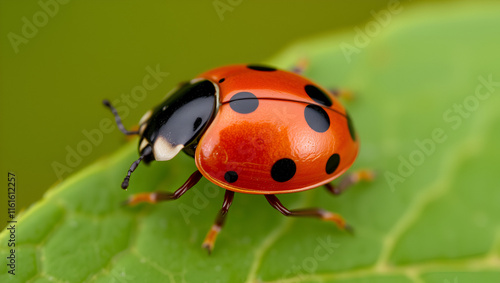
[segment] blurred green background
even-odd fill
[[[294,41],[334,30],[349,30],[372,19],[371,11],[377,11],[387,7],[389,1],[358,1],[354,4],[346,1],[293,1],[289,0],[217,1],[75,1],[40,1],[12,1],[0,0],[0,134],[1,173],[5,176],[9,170],[15,172],[18,180],[17,203],[18,211],[39,199],[48,188],[67,176],[121,146],[124,142],[123,136],[116,128],[110,133],[106,133],[85,151],[86,156],[68,161],[68,154],[82,143],[90,144],[85,132],[92,132],[100,127],[101,120],[112,116],[101,104],[102,98],[117,99],[123,94],[129,95],[135,86],[140,86],[149,66],[170,74],[158,86],[148,92],[145,98],[127,116],[124,123],[129,126],[134,125],[146,110],[155,105],[176,84],[210,68],[226,64],[264,61]],[[0,195],[1,208],[6,204],[7,182],[4,178]],[[401,1],[406,9],[423,1]],[[1,210],[0,226],[4,226],[7,214]],[[59,167],[59,174],[53,169],[56,163]]]

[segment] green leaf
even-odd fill
[[[333,225],[312,219],[292,219],[284,217],[268,205],[262,196],[237,194],[226,224],[217,241],[214,253],[209,256],[200,246],[221,205],[223,190],[204,180],[180,199],[169,203],[123,207],[119,203],[133,193],[158,190],[172,191],[179,187],[196,168],[190,157],[180,156],[169,162],[154,162],[150,167],[141,165],[133,175],[128,193],[120,190],[120,183],[132,161],[137,158],[135,140],[111,156],[103,159],[51,189],[44,198],[19,217],[16,227],[16,276],[8,275],[8,265],[0,265],[0,282],[73,282],[86,281],[109,282],[382,282],[500,282],[500,194],[498,176],[498,161],[500,157],[500,38],[498,34],[500,5],[482,3],[439,6],[404,7],[376,30],[365,30],[376,26],[373,21],[340,35],[329,35],[295,44],[268,63],[287,69],[304,57],[310,62],[305,75],[328,87],[341,87],[353,91],[357,99],[346,103],[360,136],[361,151],[354,168],[373,168],[380,174],[373,183],[358,184],[339,197],[331,197],[322,189],[281,196],[283,203],[290,208],[317,206],[341,213],[356,229],[355,237],[337,230]],[[0,257],[5,259],[10,254],[7,244],[11,232],[4,230],[0,236]],[[369,32],[364,38],[360,31]],[[354,52],[347,57],[346,50]]]

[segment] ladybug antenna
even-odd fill
[[[110,109],[114,116],[118,127],[125,135],[138,135],[139,133],[139,131],[130,131],[126,130],[117,111],[106,98],[104,101],[103,99],[103,104]]]
[[[143,149],[141,156],[137,160],[133,162],[128,171],[126,176],[123,181],[121,185],[122,189],[126,190],[128,188],[131,175],[132,171],[133,173],[137,167],[144,158],[148,155],[152,153],[151,145],[150,147],[149,145]]]

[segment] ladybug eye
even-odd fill
[[[196,131],[198,129],[202,122],[203,121],[201,117],[197,117],[194,123],[193,127],[193,131]]]

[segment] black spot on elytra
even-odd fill
[[[280,182],[285,182],[289,180],[295,175],[296,171],[296,165],[294,161],[288,158],[284,158],[275,162],[271,170],[271,176],[275,181]]]
[[[218,81],[220,83],[221,83],[225,81],[225,78],[223,78]]]
[[[327,162],[326,167],[326,173],[328,174],[332,174],[338,167],[340,163],[340,158],[339,154],[335,153],[332,155],[331,155]]]
[[[238,93],[237,93],[230,99],[229,104],[232,109],[233,110],[238,113],[243,114],[247,114],[252,112],[256,110],[259,104],[259,101],[255,95],[249,92],[240,92]]]
[[[278,69],[271,67],[262,65],[250,64],[252,65],[247,65],[247,68],[254,70],[261,71],[275,71]]]
[[[311,104],[310,104],[305,108],[304,113],[305,119],[308,124],[310,128],[317,132],[321,133],[326,131],[329,129],[330,125],[330,119],[326,111],[321,107],[317,105]]]
[[[332,102],[328,95],[317,87],[313,85],[306,85],[304,88],[309,97],[318,103],[328,107],[332,106]]]
[[[224,176],[224,178],[228,183],[232,183],[236,182],[238,178],[238,174],[234,171],[227,171]]]

